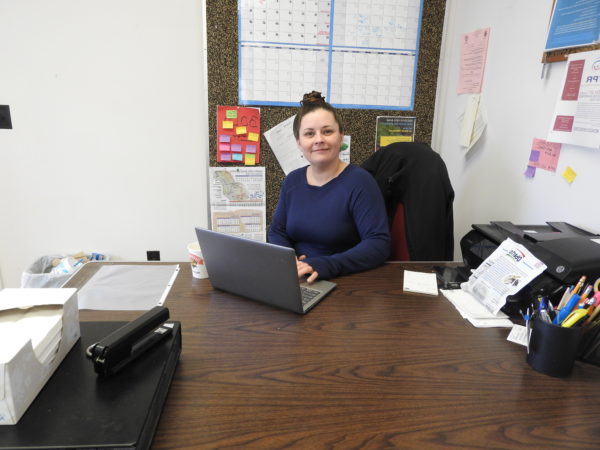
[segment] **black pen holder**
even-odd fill
[[[571,373],[575,360],[578,355],[578,348],[582,333],[582,327],[574,327],[570,328],[562,327],[538,319],[532,322],[531,338],[529,344],[529,351],[527,357],[527,361],[532,368],[539,372],[556,377],[566,377]]]

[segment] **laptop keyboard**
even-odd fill
[[[321,293],[320,291],[301,286],[302,304],[305,305],[308,303]]]

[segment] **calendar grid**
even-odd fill
[[[239,94],[240,104],[288,106],[296,106],[303,93],[318,89],[335,107],[350,108],[411,110],[414,105],[414,97],[422,6],[421,0],[238,0],[239,54]]]

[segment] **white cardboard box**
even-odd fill
[[[0,425],[9,425],[16,424],[80,336],[79,316],[76,289],[29,288],[13,289],[8,288],[0,291]]]

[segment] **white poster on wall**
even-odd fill
[[[555,108],[547,141],[596,148],[600,148],[600,50],[597,51],[571,54],[568,59],[567,68],[560,95]]]

